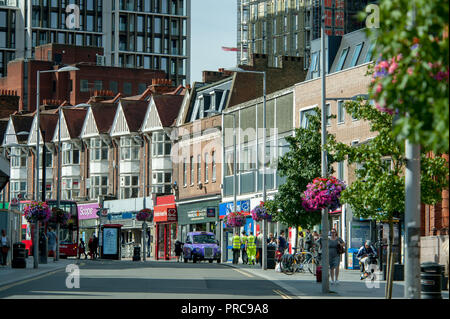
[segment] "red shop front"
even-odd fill
[[[156,228],[155,256],[156,260],[163,259],[168,260],[171,258],[176,258],[174,254],[174,247],[177,236],[177,210],[174,195],[169,195],[165,196],[160,196],[156,197],[156,204],[154,207],[154,221]]]

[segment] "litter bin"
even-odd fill
[[[11,264],[12,269],[13,268],[26,268],[26,255],[25,244],[24,244],[20,242],[13,244],[13,256]]]
[[[141,260],[140,251],[141,250],[140,246],[135,246],[134,249],[133,257],[133,261],[139,261]]]
[[[274,246],[267,246],[267,268],[270,269],[275,269],[275,255],[276,247]]]
[[[426,262],[421,264],[421,299],[442,299],[441,291],[442,271],[442,266],[434,262]]]
[[[354,248],[349,248],[348,251],[348,269],[351,269],[356,270],[360,269],[359,261],[360,260],[356,257],[359,250]]]

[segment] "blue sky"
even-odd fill
[[[222,67],[227,68],[236,66],[236,52],[222,51],[221,46],[232,47],[236,47],[237,18],[236,13],[237,7],[236,0],[192,0],[191,11],[191,83],[202,80],[202,71],[206,70],[215,71]]]

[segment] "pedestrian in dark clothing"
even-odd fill
[[[9,239],[4,228],[3,230],[2,228],[1,245],[2,263],[3,267],[7,265],[7,260],[8,252],[10,248]]]
[[[94,251],[93,240],[92,236],[89,240],[88,245],[89,250],[89,254],[92,260],[94,257]]]
[[[98,238],[94,233],[93,238],[93,247],[94,259],[97,259],[98,257],[98,248],[99,242]]]
[[[309,253],[313,245],[313,238],[312,234],[311,234],[309,229],[307,229],[305,233],[304,240],[304,250]]]
[[[278,246],[278,250],[283,254],[287,247],[287,242],[284,236],[284,231],[283,229],[280,233],[280,236],[278,238],[278,243],[277,241]]]
[[[183,250],[183,243],[178,240],[175,243],[175,254],[177,258],[177,262],[179,262],[181,257],[181,254]]]
[[[86,250],[85,243],[83,240],[84,239],[80,239],[79,251],[79,255],[78,259],[82,258],[81,257],[81,254],[84,254],[85,258],[86,259],[87,259],[87,255],[85,251]]]

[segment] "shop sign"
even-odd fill
[[[99,206],[98,203],[92,203],[90,204],[78,204],[78,216],[79,220],[91,219],[95,219],[98,218],[97,211],[99,210]]]
[[[203,210],[199,210],[191,211],[187,212],[187,216],[191,221],[195,221],[202,220],[207,217],[207,214],[206,209],[201,209]]]
[[[228,213],[234,211],[234,206],[233,202],[226,202],[228,203],[223,203],[219,205],[219,210],[220,218],[221,218],[225,217]],[[251,212],[250,204],[250,200],[244,200],[242,201],[238,201],[236,202],[238,211],[243,211],[247,213]]]
[[[210,217],[212,218],[216,217],[216,210],[213,206],[212,208],[207,208],[206,217]]]

